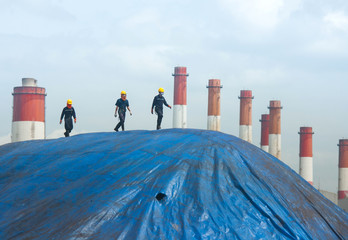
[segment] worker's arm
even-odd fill
[[[132,113],[129,107],[130,106],[127,106],[128,112],[129,110],[130,115],[132,115]]]
[[[117,117],[118,106],[116,106],[115,111],[115,112],[114,116]]]
[[[62,111],[60,119],[60,125],[62,122],[62,120],[65,114],[65,107]]]
[[[73,115],[74,121],[76,124],[76,114],[74,108],[72,109],[73,111]]]
[[[151,110],[151,114],[153,114],[153,109],[155,105],[156,101],[156,97],[155,97],[152,104]]]
[[[171,109],[171,106],[167,103],[165,99],[164,100],[164,105]]]

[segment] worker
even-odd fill
[[[124,131],[125,130],[124,125],[126,114],[126,110],[127,108],[131,116],[132,114],[132,113],[129,107],[129,103],[127,99],[126,98],[127,95],[125,91],[121,91],[121,98],[119,98],[116,102],[116,107],[114,116],[117,117],[117,112],[120,120],[119,122],[114,129],[117,133],[120,127],[122,127],[122,131]]]
[[[155,106],[155,111],[158,117],[157,120],[157,130],[161,129],[161,124],[163,116],[163,105],[164,105],[171,109],[171,106],[167,104],[167,103],[164,97],[163,98],[164,93],[164,89],[163,88],[159,88],[158,92],[160,93],[154,97],[153,103],[151,109],[151,114],[153,114],[153,109]]]
[[[65,124],[65,128],[66,132],[64,133],[65,137],[69,137],[70,132],[72,131],[73,127],[72,116],[74,119],[75,124],[76,122],[76,116],[74,108],[72,106],[72,101],[73,100],[69,99],[67,101],[67,106],[65,107],[64,108],[61,114],[60,121],[60,125],[62,122],[63,116],[64,118]]]

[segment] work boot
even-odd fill
[[[160,130],[161,128],[161,126],[157,126],[157,130]]]
[[[115,126],[114,131],[118,132],[118,130]]]

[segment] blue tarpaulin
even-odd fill
[[[249,239],[348,239],[348,214],[327,199],[285,164],[257,147],[231,135],[211,131],[184,129],[171,129],[156,131],[133,131],[114,133],[93,133],[52,140],[43,140],[14,143],[0,146],[0,239]]]

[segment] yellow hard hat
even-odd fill
[[[70,99],[68,99],[67,102],[67,104],[71,105],[72,104],[72,100]]]
[[[121,91],[121,95],[126,95],[126,91]]]
[[[159,93],[163,93],[164,91],[164,89],[163,88],[159,88],[158,91]]]

